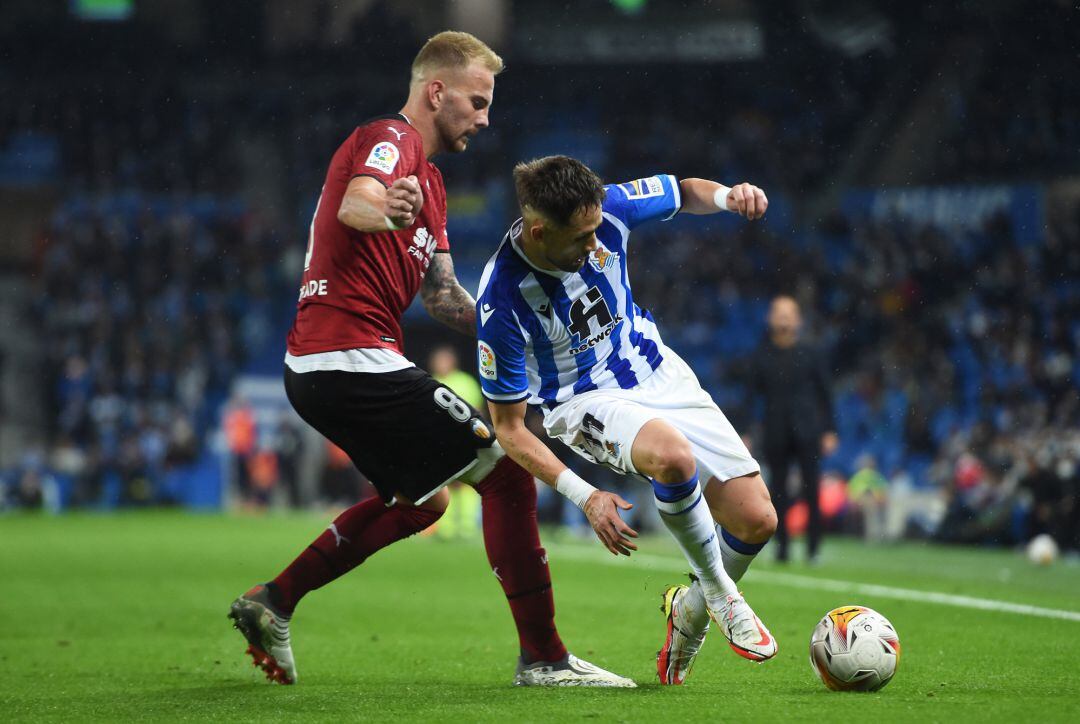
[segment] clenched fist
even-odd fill
[[[763,190],[749,183],[744,182],[733,187],[727,195],[726,200],[728,210],[739,214],[750,220],[755,220],[763,217],[768,206],[768,200]]]
[[[424,201],[423,195],[416,176],[412,175],[404,178],[396,179],[387,191],[384,215],[395,225],[401,229],[412,225],[421,211]]]

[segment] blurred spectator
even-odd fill
[[[821,512],[819,500],[820,456],[833,454],[837,444],[829,376],[822,354],[799,338],[803,320],[798,304],[791,296],[779,296],[772,300],[768,316],[769,336],[752,361],[749,384],[752,391],[764,399],[763,444],[764,460],[769,466],[769,486],[780,522],[776,535],[778,560],[788,560],[788,534],[785,516],[790,505],[788,473],[793,461],[798,463],[802,494],[809,508],[807,557],[812,562],[816,561],[822,530]]]
[[[330,508],[349,507],[374,493],[373,486],[369,485],[345,452],[328,440],[325,440],[326,452],[326,461],[320,483],[320,498],[323,505]]]
[[[231,399],[224,414],[223,425],[226,444],[230,456],[233,481],[243,500],[247,502],[257,502],[260,493],[252,487],[251,461],[256,451],[257,433],[254,411],[244,398],[236,396]]]
[[[26,469],[20,476],[13,492],[12,499],[15,506],[29,510],[40,510],[44,504],[44,495],[41,471],[33,469]]]
[[[250,506],[257,509],[266,509],[270,504],[273,493],[278,483],[279,477],[278,457],[274,451],[263,448],[259,448],[247,458],[248,478],[251,485],[245,502]]]
[[[463,400],[476,409],[486,418],[486,406],[479,383],[474,377],[460,369],[460,362],[456,350],[447,344],[436,348],[431,353],[428,360],[428,370],[434,379],[448,387]]]
[[[293,414],[283,410],[273,436],[273,449],[277,452],[280,482],[284,485],[288,498],[289,506],[298,507],[302,504],[302,497],[300,485],[300,462],[303,450],[303,442],[300,430],[297,425]]]
[[[449,487],[451,499],[447,509],[436,524],[435,535],[444,539],[475,539],[479,536],[481,502],[478,494],[471,487],[459,482],[452,482]],[[446,345],[435,348],[429,356],[428,370],[434,379],[447,387],[487,418],[486,406],[479,383],[475,378],[460,369],[458,356],[453,347]]]
[[[847,486],[848,498],[853,509],[859,516],[859,525],[864,539],[868,542],[882,542],[885,538],[885,510],[890,482],[880,473],[872,455],[862,455],[857,463],[858,470],[849,480]]]
[[[891,541],[905,537],[928,538],[937,531],[946,512],[946,498],[942,491],[933,487],[916,485],[910,474],[901,470],[888,481],[887,504],[885,511],[885,538]]]

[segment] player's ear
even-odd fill
[[[538,218],[535,218],[530,225],[530,235],[533,240],[541,242],[545,240],[544,237],[545,226],[542,220]]]
[[[427,94],[429,103],[433,110],[437,110],[441,107],[447,91],[446,85],[440,80],[436,79],[427,84]]]

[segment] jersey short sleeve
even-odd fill
[[[396,180],[416,173],[416,166],[423,155],[421,149],[419,136],[413,128],[404,122],[390,121],[377,121],[364,126],[359,129],[353,154],[351,177],[364,176],[373,177],[388,187]]]
[[[678,180],[671,174],[663,174],[607,186],[604,204],[604,210],[614,215],[631,229],[644,222],[654,219],[669,220],[681,209],[681,195]]]
[[[518,322],[509,299],[500,298],[490,286],[477,302],[476,310],[478,333],[478,367],[482,391],[487,399],[500,403],[510,403],[523,401],[529,397],[525,358],[526,341],[524,332]]]

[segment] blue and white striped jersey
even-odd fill
[[[634,303],[627,271],[626,253],[629,234],[637,225],[651,219],[671,219],[680,209],[681,201],[678,181],[672,175],[660,175],[607,187],[602,207],[603,221],[596,233],[598,246],[578,272],[549,271],[532,266],[519,247],[522,220],[515,221],[484,269],[477,300],[479,370],[484,396],[495,402],[515,402],[523,400],[552,407],[579,393],[597,389],[635,387],[660,365],[665,349],[652,316]]]

